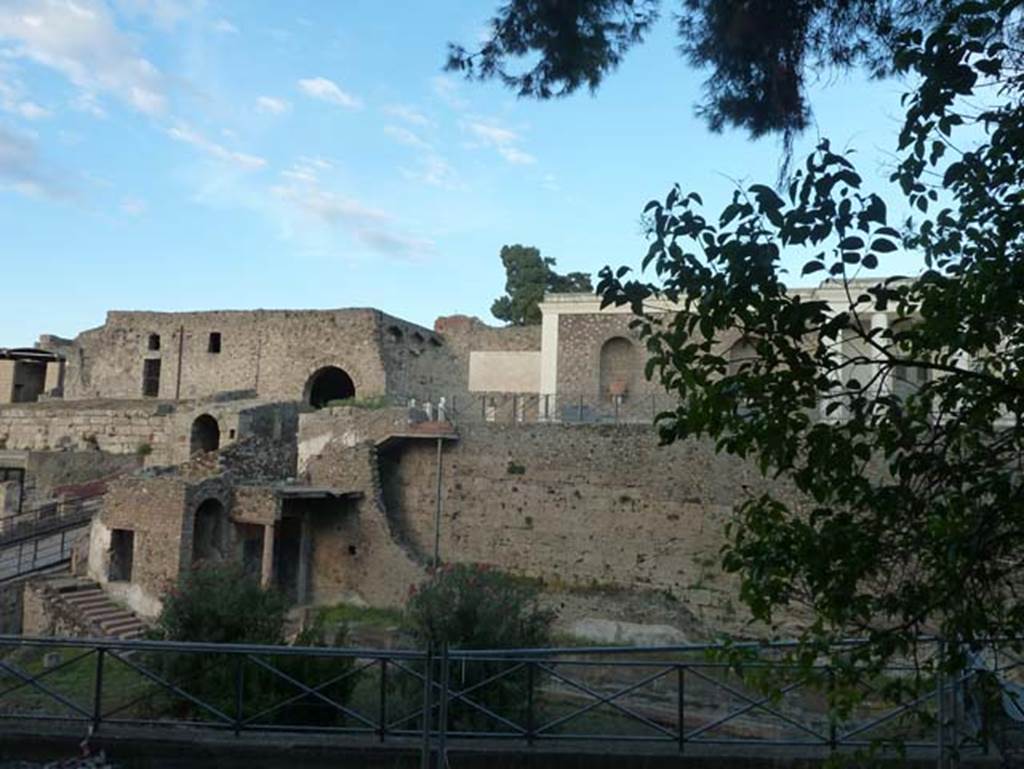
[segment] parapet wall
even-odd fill
[[[0,449],[13,449],[30,451],[93,450],[116,454],[159,452],[165,448],[168,440],[167,425],[174,408],[169,405],[149,402],[104,402],[68,404],[54,401],[45,403],[0,407]]]

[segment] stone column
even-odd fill
[[[274,562],[275,524],[265,524],[263,528],[264,533],[260,583],[263,588],[268,588],[272,587],[274,578]]]

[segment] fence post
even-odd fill
[[[837,748],[837,724],[835,718],[835,673],[832,667],[827,668],[828,684],[829,731],[829,742],[830,752],[834,753]]]
[[[534,695],[535,693],[535,662],[531,661],[527,663],[527,739],[528,745],[533,745],[535,737]]]
[[[614,417],[615,425],[619,423],[620,396],[616,395],[614,397]]]
[[[578,422],[581,423],[583,422],[583,397],[584,396],[580,395],[578,401]]]
[[[101,647],[96,649],[97,657],[94,678],[93,721],[93,733],[99,730],[102,718],[102,693],[103,671],[103,665],[105,649]]]
[[[238,655],[236,663],[235,719],[234,730],[236,736],[240,733],[244,714],[244,656]]]
[[[685,724],[684,720],[685,714],[685,667],[682,663],[677,666],[677,713],[678,735],[678,747],[680,752],[685,751]]]
[[[439,709],[439,730],[436,769],[447,769],[447,755],[446,746],[450,672],[449,657],[449,648],[447,642],[442,645],[441,676],[441,684],[442,688]]]
[[[380,742],[384,742],[387,730],[387,667],[388,659],[382,656],[381,662],[379,701],[379,723],[378,732]]]
[[[945,659],[943,640],[938,640],[938,663],[936,669],[936,691],[938,716],[937,747],[938,752],[937,761],[937,769],[945,769],[945,719],[944,672],[943,667]]]
[[[432,686],[433,658],[432,647],[428,645],[425,661],[424,680],[423,707],[422,715],[423,719],[423,727],[421,757],[421,769],[429,769],[430,761],[431,718],[432,710]]]

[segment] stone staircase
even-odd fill
[[[115,603],[95,582],[77,577],[66,577],[47,580],[47,596],[67,620],[91,636],[129,640],[141,638],[147,626],[133,613]]]

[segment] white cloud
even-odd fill
[[[288,102],[278,98],[267,96],[259,96],[257,99],[257,110],[262,113],[275,114],[281,114],[287,111],[290,106]]]
[[[216,21],[213,26],[216,31],[226,34],[238,34],[240,29],[224,17]]]
[[[144,17],[161,27],[171,29],[184,19],[198,11],[204,4],[203,0],[116,0],[116,4],[123,14],[133,17]]]
[[[456,171],[446,159],[436,154],[428,154],[418,160],[416,167],[412,169],[402,168],[401,172],[405,178],[440,188],[450,190],[459,188],[463,186]]]
[[[374,251],[399,259],[416,259],[432,253],[436,247],[431,240],[410,235],[402,230],[391,214],[326,188],[316,172],[325,165],[320,159],[303,158],[290,169],[282,173],[285,182],[270,189],[272,193],[300,213],[318,223],[333,228],[341,228],[356,240]]]
[[[229,162],[245,170],[255,170],[263,167],[267,164],[264,158],[230,150],[206,137],[185,124],[181,123],[166,130],[169,136],[173,139],[193,146],[206,154],[221,160]]]
[[[532,164],[536,162],[536,158],[518,146],[523,139],[517,132],[502,126],[492,120],[486,121],[476,119],[466,121],[464,127],[484,145],[493,148],[509,163],[519,165]]]
[[[47,166],[39,156],[35,142],[32,138],[11,132],[0,126],[0,187],[6,186],[26,195],[47,197],[53,199],[68,199],[74,197],[74,193],[70,186],[52,169]]]
[[[95,104],[97,94],[109,94],[141,112],[152,115],[162,113],[166,107],[164,78],[154,65],[138,52],[135,42],[118,28],[108,7],[99,0],[6,0],[0,7],[0,39],[12,43],[7,55],[31,60],[60,73],[80,89],[87,103]]]
[[[25,98],[22,85],[15,80],[7,81],[0,79],[0,110],[12,114],[17,115],[28,120],[36,120],[52,116],[51,111],[29,99]]]
[[[302,92],[311,97],[351,109],[358,109],[362,107],[362,102],[356,97],[344,91],[333,81],[323,77],[312,78],[299,80],[297,85]]]
[[[384,127],[384,132],[396,141],[401,144],[425,151],[433,150],[431,145],[413,132],[403,127],[389,125]]]
[[[134,197],[125,197],[120,204],[120,210],[125,214],[129,216],[136,217],[143,215],[146,211],[148,207],[147,203],[142,199]]]
[[[433,125],[432,121],[420,112],[414,108],[406,105],[389,105],[384,108],[384,112],[409,124],[421,127],[428,127]]]
[[[446,104],[456,110],[465,110],[469,103],[460,94],[460,88],[458,83],[448,76],[438,75],[433,78],[431,82],[434,93]]]

